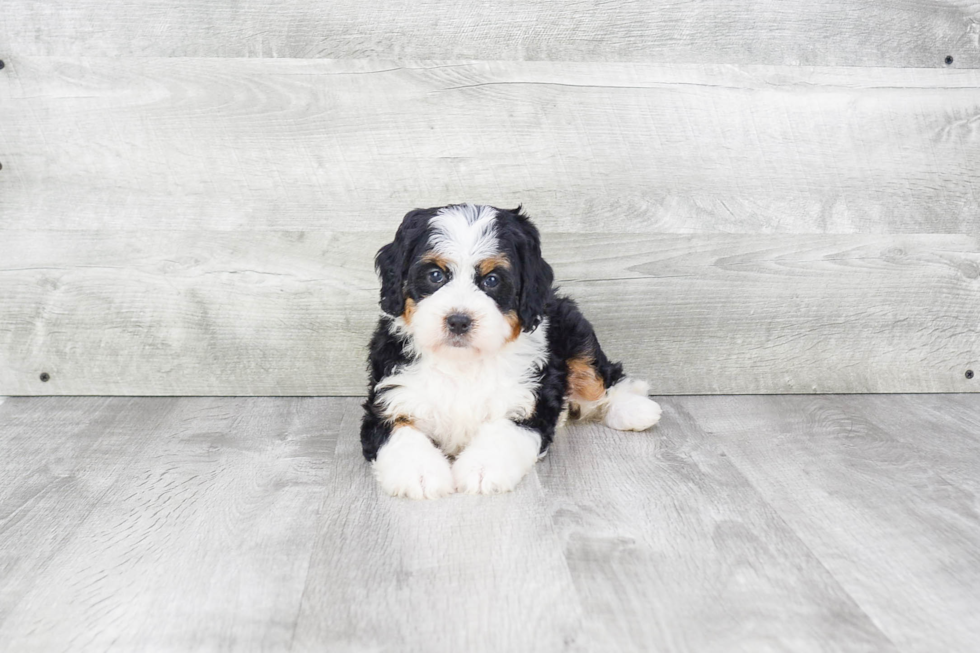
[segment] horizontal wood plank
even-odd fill
[[[813,392],[977,392],[980,385],[964,373],[980,366],[980,249],[976,237],[945,235],[813,235],[753,236],[727,235],[593,235],[545,233],[544,248],[564,292],[578,299],[610,356],[626,361],[629,372],[650,379],[657,394]],[[377,282],[372,266],[372,255],[391,233],[146,231],[142,232],[57,231],[0,233],[0,374],[1,394],[49,394],[358,395],[364,393],[366,344],[377,315]]]
[[[270,0],[243,3],[227,0],[199,3],[182,0],[149,0],[137,3],[107,3],[94,0],[54,0],[40,4],[19,0],[5,5],[0,40],[10,51],[34,55],[87,55],[343,58],[456,58],[494,60],[648,61],[821,65],[942,66],[946,55],[954,55],[955,65],[980,66],[977,39],[980,11],[975,3],[956,0],[914,0],[898,3],[852,0],[762,2],[749,0],[672,1],[616,0],[605,2],[554,3],[547,0],[503,0],[456,5],[430,0],[343,0],[326,3],[298,0],[284,4]]]
[[[27,58],[14,56],[0,78],[0,229],[244,229],[357,231],[392,230],[409,208],[467,201],[512,207],[522,202],[545,231],[596,233],[980,233],[976,180],[980,71],[531,62],[413,62],[244,59]]]

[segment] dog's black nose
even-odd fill
[[[462,335],[469,331],[473,322],[471,317],[462,313],[453,313],[446,317],[446,323],[450,332],[455,335]]]

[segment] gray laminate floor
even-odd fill
[[[662,399],[664,419],[652,433],[620,433],[593,425],[575,425],[561,435],[545,460],[512,494],[490,498],[463,496],[423,503],[382,497],[358,451],[358,400],[317,398],[9,398],[0,405],[0,651],[145,650],[456,651],[980,651],[980,395],[888,396],[673,397]]]

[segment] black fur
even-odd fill
[[[362,422],[361,437],[363,455],[369,462],[374,460],[380,447],[387,441],[391,433],[392,425],[381,413],[377,400],[378,396],[376,386],[380,380],[392,374],[398,367],[409,363],[411,359],[406,352],[406,344],[390,332],[391,318],[381,317],[370,343],[368,368],[369,376],[368,397],[363,405],[365,412]]]
[[[436,215],[438,209],[416,209],[406,214],[396,233],[394,241],[382,247],[375,256],[375,268],[381,280],[380,306],[385,313],[397,317],[405,310],[406,284],[410,267],[417,262],[428,242],[430,233],[429,220]]]
[[[554,299],[553,274],[551,266],[542,258],[539,232],[520,207],[510,211],[498,210],[497,229],[503,251],[515,266],[515,270],[519,283],[517,312],[524,332],[531,332],[535,330],[544,316],[547,303]]]
[[[516,310],[523,331],[532,333],[547,316],[548,360],[538,372],[535,410],[532,416],[516,423],[539,432],[541,439],[541,452],[546,451],[553,440],[556,426],[568,392],[568,359],[578,357],[592,357],[606,388],[610,387],[624,377],[621,363],[610,362],[602,350],[592,327],[571,299],[555,293],[552,268],[541,256],[539,232],[519,207],[514,210],[498,210],[496,229],[501,248],[512,264],[511,272],[498,271],[504,279],[497,293],[488,292],[503,310]],[[430,234],[429,221],[440,209],[415,209],[406,215],[393,241],[379,250],[374,263],[382,281],[380,305],[389,316],[398,316],[404,311],[406,297],[418,300],[434,290],[426,285],[425,274],[433,265],[419,262],[427,249]],[[383,417],[378,402],[377,383],[394,372],[398,367],[409,363],[408,344],[390,333],[392,317],[383,316],[370,343],[369,364],[369,391],[361,431],[362,448],[366,460],[372,461],[391,434],[392,424]]]
[[[553,440],[557,423],[566,397],[569,393],[568,382],[568,359],[591,355],[595,361],[595,367],[607,389],[624,377],[622,364],[610,362],[601,348],[591,325],[582,314],[573,299],[555,294],[552,290],[552,295],[546,306],[548,321],[547,339],[549,350],[549,358],[544,368],[539,371],[538,380],[537,400],[533,416],[517,423],[540,432],[541,440],[541,453],[545,452]]]

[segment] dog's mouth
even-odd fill
[[[456,348],[467,348],[471,346],[471,338],[467,335],[448,334],[445,339],[445,343],[451,347]]]

